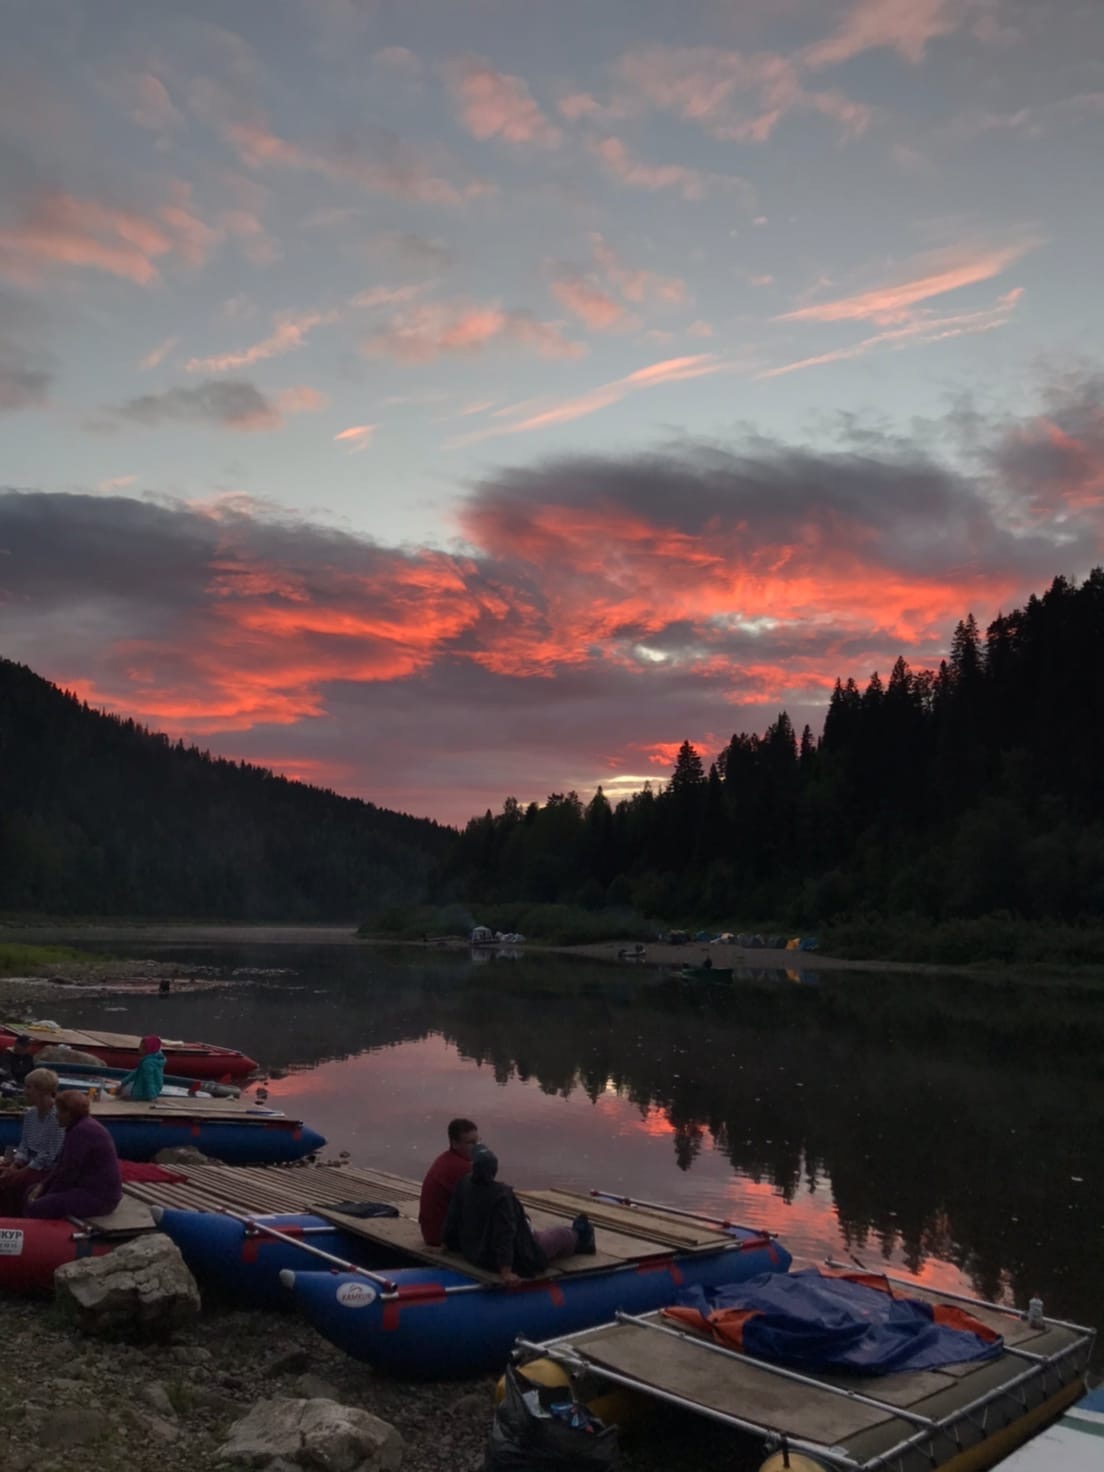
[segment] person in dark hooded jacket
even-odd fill
[[[504,1283],[512,1285],[543,1273],[554,1260],[577,1253],[595,1253],[594,1229],[583,1213],[570,1224],[534,1232],[512,1187],[497,1180],[498,1158],[486,1145],[479,1145],[473,1150],[471,1172],[458,1182],[450,1202],[444,1229],[445,1246],[462,1254],[471,1264],[499,1274]]]

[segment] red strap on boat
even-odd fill
[[[673,1282],[679,1285],[683,1283],[683,1275],[677,1262],[672,1258],[653,1258],[640,1260],[636,1267],[637,1273],[642,1273],[658,1271],[665,1271],[669,1272]]]
[[[444,1287],[438,1283],[399,1284],[396,1293],[383,1298],[382,1305],[381,1327],[385,1331],[393,1331],[398,1328],[400,1311],[402,1307],[411,1305],[416,1302],[430,1302],[444,1300],[446,1296]]]

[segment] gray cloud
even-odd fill
[[[39,407],[46,403],[53,376],[47,356],[37,344],[45,315],[32,302],[7,291],[0,290],[0,413]]]
[[[512,793],[525,800],[626,773],[666,780],[666,746],[688,735],[712,757],[735,730],[761,729],[782,709],[817,729],[833,677],[887,672],[900,652],[916,667],[932,666],[945,651],[955,621],[972,609],[983,623],[1062,573],[1082,577],[1101,556],[1104,527],[1097,477],[1104,462],[1100,386],[1085,372],[1050,387],[1037,414],[1021,422],[972,420],[969,460],[953,466],[934,458],[931,434],[912,444],[863,432],[852,445],[822,453],[761,439],[740,447],[685,443],[648,456],[562,459],[500,472],[473,491],[466,506],[467,550],[396,549],[242,498],[207,508],[117,496],[0,493],[0,629],[3,651],[62,683],[84,680],[96,699],[228,754],[267,762],[393,806],[460,820]]]
[[[130,400],[113,411],[119,416],[145,426],[155,427],[167,422],[202,423],[238,430],[251,430],[277,427],[282,420],[277,407],[251,383],[245,380],[206,380],[192,387],[176,387],[159,394],[144,395]]]

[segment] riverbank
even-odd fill
[[[353,925],[231,924],[142,921],[71,922],[42,920],[24,925],[8,920],[1,933],[5,941],[38,946],[160,946],[267,947],[330,946],[471,952],[465,936],[443,936],[426,940],[384,935],[360,936]],[[822,951],[797,951],[692,942],[680,945],[645,941],[644,967],[671,969],[700,964],[708,955],[716,967],[733,969],[961,976],[1040,984],[1065,983],[1093,986],[1104,982],[1104,967],[1094,961],[1075,964],[1062,960],[986,960],[957,963],[833,955]],[[61,980],[81,985],[108,984],[105,977],[199,977],[206,968],[151,960],[86,959],[61,967]],[[544,944],[528,941],[519,947],[501,947],[519,954],[579,957],[634,969],[642,963],[624,960],[619,953],[632,950],[639,942],[624,939],[574,944]],[[46,979],[39,977],[0,978],[0,1006],[5,1006],[8,982],[37,989]]]
[[[13,1472],[69,1472],[77,1464],[124,1466],[131,1472],[184,1472],[228,1466],[216,1456],[231,1426],[263,1398],[324,1396],[369,1411],[396,1427],[405,1443],[401,1472],[480,1472],[493,1415],[495,1376],[445,1383],[408,1382],[378,1376],[325,1341],[304,1321],[291,1315],[210,1308],[169,1344],[127,1345],[76,1338],[51,1307],[38,1300],[3,1298],[4,1331],[0,1338],[0,1468]],[[672,1419],[647,1438],[625,1443],[623,1472],[688,1472],[701,1466],[711,1439],[710,1429],[698,1422],[688,1443],[683,1419]]]

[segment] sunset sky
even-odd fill
[[[1061,573],[1079,578],[1104,559],[1104,209],[1104,7],[1099,0],[289,0],[8,0],[0,70],[0,651],[95,703],[206,747],[415,813],[457,822],[504,799],[663,782],[684,736],[712,757],[736,730],[762,730],[781,708],[818,729],[834,677],[936,662],[966,611],[985,623]]]

